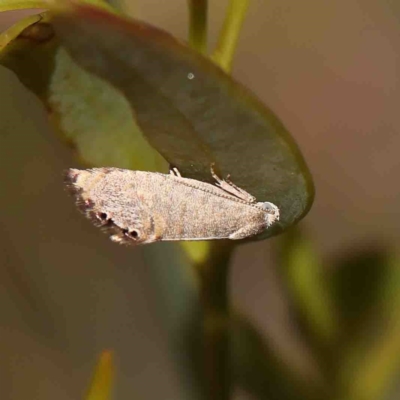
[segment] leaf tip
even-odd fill
[[[86,397],[86,400],[109,400],[113,383],[114,370],[113,359],[113,352],[110,350],[104,350],[100,355],[96,367],[90,388]]]

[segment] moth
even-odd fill
[[[249,193],[233,184],[228,177],[224,180],[219,178],[211,166],[211,174],[216,183],[212,184],[182,177],[176,168],[172,168],[169,174],[127,170],[115,168],[96,168],[83,170],[69,169],[66,174],[66,185],[74,196],[81,211],[98,226],[108,233],[112,241],[123,244],[143,244],[161,241],[230,239],[234,240],[247,238],[256,235],[269,227],[279,220],[279,208],[271,202],[259,202]]]

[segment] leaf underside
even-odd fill
[[[279,119],[247,90],[207,59],[163,31],[141,22],[125,19],[92,7],[75,5],[56,12],[53,21],[57,33],[75,60],[89,71],[103,78],[124,93],[132,108],[138,124],[150,143],[171,164],[177,167],[183,176],[211,182],[210,165],[215,162],[218,172],[223,176],[230,174],[234,183],[254,195],[258,201],[271,201],[280,208],[281,218],[278,224],[257,238],[264,238],[276,234],[301,219],[311,207],[314,191],[311,176],[297,146]]]

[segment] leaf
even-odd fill
[[[108,166],[155,171],[165,168],[165,163],[159,155],[148,143],[135,123],[130,106],[125,97],[108,83],[84,70],[75,63],[60,44],[50,23],[52,19],[47,12],[21,21],[0,36],[0,64],[12,70],[26,87],[35,93],[42,101],[48,112],[50,119],[58,131],[77,149],[82,161],[91,166]],[[102,4],[108,9],[108,5]]]
[[[314,191],[310,174],[296,145],[280,121],[248,91],[232,79],[210,61],[161,30],[141,22],[128,20],[91,7],[69,3],[66,7],[58,10],[55,16],[55,28],[75,60],[90,71],[106,79],[125,94],[134,111],[138,124],[150,142],[164,157],[169,163],[177,167],[184,176],[211,182],[210,165],[214,161],[221,175],[231,174],[234,182],[257,197],[258,201],[270,201],[278,205],[281,211],[280,223],[260,236],[265,238],[277,233],[296,222],[306,214],[312,203]]]
[[[284,360],[282,356],[277,350],[276,346],[267,342],[251,323],[244,317],[239,314],[233,316],[232,330],[233,356],[233,372],[235,379],[240,386],[257,398],[271,400],[290,400],[323,399],[327,398],[327,394],[326,390],[316,377],[308,372],[297,369]]]
[[[387,394],[396,387],[400,376],[400,361],[399,357],[400,351],[400,316],[397,312],[397,319],[390,322],[387,327],[386,332],[372,343],[370,341],[356,344],[351,353],[347,355],[345,362],[343,362],[340,372],[341,385],[343,386],[348,394],[348,398],[363,400],[371,400],[387,398]]]
[[[340,314],[341,322],[341,328],[347,340],[353,342],[359,340],[359,335],[364,336],[366,331],[371,324],[376,326],[377,318],[386,316],[382,312],[384,305],[384,296],[396,273],[396,269],[393,269],[390,255],[388,251],[381,249],[370,247],[370,248],[343,256],[335,262],[331,278],[331,284],[336,304],[337,303]],[[399,283],[399,279],[394,279],[395,283]]]
[[[101,355],[98,361],[94,375],[87,396],[84,398],[87,400],[111,400],[111,392],[113,384],[114,369],[113,362],[113,356],[112,352],[108,351],[104,351]]]
[[[49,0],[44,0],[40,1],[36,0],[0,0],[0,12],[5,11],[27,9],[48,9],[50,4],[51,4]],[[84,0],[85,3],[94,5],[105,9],[109,11],[116,12],[106,1],[100,0]]]
[[[199,280],[195,270],[189,263],[180,246],[175,243],[157,243],[150,247],[143,247],[144,260],[151,272],[157,296],[161,321],[167,333],[173,359],[179,374],[182,389],[184,393],[183,399],[204,399],[202,369],[202,329],[201,320],[202,313],[199,290]]]
[[[339,324],[335,300],[332,294],[326,268],[322,263],[311,243],[297,227],[288,231],[281,239],[279,253],[279,265],[292,307],[293,311],[302,330],[314,350],[327,350],[337,340]]]
[[[345,336],[344,349],[339,371],[339,380],[340,384],[348,394],[349,398],[364,400],[372,400],[384,397],[395,385],[400,373],[400,361],[399,357],[400,347],[400,258],[383,249],[372,247],[339,260],[333,275],[335,292],[340,305]]]
[[[249,7],[250,0],[230,0],[224,23],[220,33],[217,45],[212,56],[213,61],[226,71],[231,71],[233,56],[235,52],[239,36],[240,31]]]
[[[0,12],[13,10],[26,9],[44,9],[48,8],[48,2],[46,1],[28,0],[0,0]]]

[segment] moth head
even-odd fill
[[[269,227],[279,220],[280,213],[278,207],[272,203],[268,202],[264,202],[262,203],[258,203],[260,206],[265,212],[265,220],[267,227]]]

